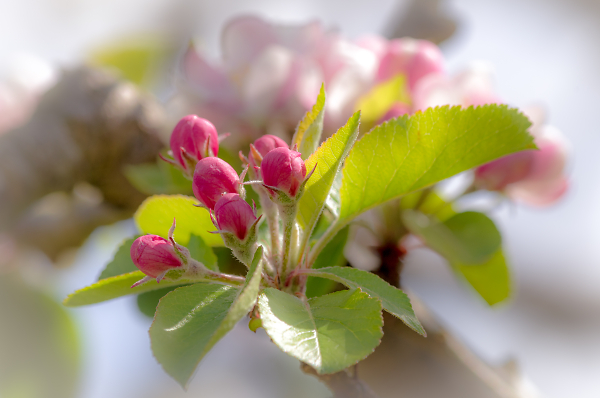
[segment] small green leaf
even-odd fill
[[[168,293],[181,286],[171,286],[169,287],[163,288],[139,294],[137,297],[137,302],[138,308],[141,313],[153,319],[158,304],[160,299]]]
[[[131,259],[130,250],[131,246],[137,237],[129,238],[124,240],[117,250],[112,260],[108,264],[99,276],[98,280],[110,278],[111,277],[128,273],[139,270],[137,268]]]
[[[313,367],[320,374],[327,374],[337,372],[355,364],[372,353],[381,341],[383,321],[380,301],[370,297],[358,289],[346,290],[311,299],[305,302],[294,296],[272,288],[266,288],[258,299],[262,324],[268,335],[281,350]]]
[[[346,265],[347,261],[343,253],[349,234],[349,227],[345,227],[331,240],[319,255],[312,267],[314,269],[328,267],[341,267]],[[306,283],[306,290],[305,295],[309,298],[320,296],[332,292],[336,286],[337,282],[329,279],[317,277],[309,276]]]
[[[366,94],[358,100],[355,109],[362,111],[362,119],[363,125],[361,131],[368,131],[382,118],[395,103],[400,102],[410,104],[410,96],[407,90],[405,74],[399,74],[390,79],[375,86]]]
[[[317,100],[311,111],[307,112],[304,117],[300,122],[292,139],[292,148],[296,145],[298,145],[298,152],[302,154],[302,159],[306,160],[317,148],[320,141],[323,128],[324,113],[326,97],[324,86],[324,83],[321,87]]]
[[[212,234],[208,232],[216,229],[212,223],[210,216],[207,210],[203,208],[194,207],[198,202],[195,198],[181,195],[157,195],[148,198],[143,202],[135,213],[134,218],[140,230],[145,234],[154,234],[167,238],[168,232],[175,218],[177,222],[174,235],[176,242],[185,246],[188,244],[191,234],[199,235],[208,246],[224,246],[223,241],[219,234]]]
[[[243,287],[239,288],[214,284],[200,284],[179,288],[168,294],[160,300],[150,332],[151,342],[153,353],[166,372],[174,378],[185,388],[200,361],[208,351],[254,307],[258,296],[262,272],[262,246],[255,253]]]
[[[448,202],[435,192],[425,192],[425,190],[421,190],[419,191],[413,192],[402,197],[400,201],[400,207],[403,209],[412,209],[417,210],[427,215],[433,216],[440,221],[444,221],[449,218],[457,214],[450,202]],[[424,199],[421,195],[425,195]],[[419,208],[415,208],[418,204]]]
[[[299,202],[298,207],[297,220],[300,225],[305,231],[303,239],[308,240],[313,228],[321,213],[332,185],[344,161],[358,134],[358,129],[360,121],[360,112],[356,112],[348,121],[346,125],[339,129],[336,133],[320,146],[318,150],[312,154],[306,162],[306,166],[307,170],[311,170],[316,166],[315,171],[306,184],[304,192]]]
[[[204,241],[199,235],[192,234],[188,243],[187,246],[188,249],[192,258],[200,262],[207,268],[213,271],[219,272],[217,258],[213,251]]]
[[[343,171],[339,225],[344,224],[363,212],[387,201],[428,186],[464,171],[517,151],[535,148],[532,137],[527,131],[531,123],[523,114],[504,105],[486,105],[478,107],[463,108],[446,106],[427,109],[410,117],[405,116],[391,120],[376,127],[356,143],[346,160]]]
[[[155,163],[132,165],[126,165],[124,169],[124,174],[132,185],[142,192],[149,195],[162,194],[183,194],[192,195],[192,182],[186,179],[183,175],[181,171],[164,161],[160,160]]]
[[[483,264],[477,265],[468,265],[456,263],[451,264],[454,270],[458,273],[462,275],[465,279],[475,290],[489,305],[493,305],[502,302],[510,296],[511,290],[511,282],[510,273],[502,250],[498,250],[488,261]]]
[[[403,291],[391,285],[373,273],[349,267],[330,267],[310,270],[310,275],[331,279],[343,284],[352,289],[357,288],[361,289],[372,297],[381,300],[383,309],[402,320],[405,324],[418,333],[422,335],[426,335],[425,331],[415,315],[408,297]]]
[[[403,220],[409,230],[422,238],[426,244],[451,262],[473,265],[486,262],[501,246],[501,236],[493,221],[483,213],[471,211],[456,214],[442,223],[417,211],[407,210],[403,212]]]
[[[142,279],[145,275],[140,271],[136,271],[125,274],[114,276],[104,279],[84,288],[78,290],[67,297],[62,303],[69,307],[75,307],[93,304],[109,300],[131,294],[137,294],[149,291],[160,289],[171,286],[178,286],[184,284],[196,283],[198,280],[179,279],[175,281],[163,280],[158,284],[154,279],[136,287],[130,288],[134,283]]]

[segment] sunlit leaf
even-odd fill
[[[192,182],[188,180],[183,176],[182,172],[166,162],[161,160],[156,163],[141,164],[135,165],[126,165],[124,169],[124,173],[127,178],[139,191],[149,195],[164,194],[192,194]]]
[[[300,122],[293,137],[291,148],[298,144],[298,152],[302,154],[302,159],[306,160],[317,148],[320,141],[323,128],[323,122],[326,96],[324,86],[323,84],[322,86],[316,102],[312,109],[308,112]]]
[[[446,106],[428,109],[424,112],[418,112],[410,118],[406,116],[391,120],[375,128],[356,143],[346,160],[342,179],[340,221],[348,221],[365,211],[387,201],[428,186],[464,171],[511,153],[527,149],[535,148],[532,137],[527,132],[531,122],[522,114],[504,105],[486,105],[467,109]]]
[[[480,264],[487,261],[501,246],[501,236],[493,221],[483,213],[471,211],[456,214],[443,222],[443,223],[434,218],[412,210],[407,210],[402,213],[405,224],[411,232],[421,237],[428,246],[450,261],[468,265]]]
[[[359,288],[370,296],[381,300],[383,309],[402,320],[409,327],[420,334],[425,335],[425,331],[418,320],[413,310],[408,296],[401,290],[391,285],[375,274],[365,271],[350,267],[326,267],[328,268],[314,269],[309,271],[311,275],[327,278],[343,284],[350,288]]]
[[[205,208],[194,207],[198,202],[195,198],[181,195],[157,195],[148,198],[143,202],[135,213],[134,218],[140,230],[145,234],[154,234],[167,238],[168,232],[175,217],[177,224],[174,235],[176,241],[180,244],[187,245],[192,234],[198,235],[210,246],[224,246],[223,241],[219,234],[212,234],[208,232],[216,229],[211,220],[208,212]]]
[[[207,268],[213,271],[219,272],[219,270],[216,256],[211,248],[204,241],[199,235],[192,234],[188,243],[187,246],[190,252],[191,257],[196,260],[200,262]]]
[[[383,323],[380,301],[357,289],[341,291],[310,299],[306,303],[294,296],[272,288],[266,288],[259,298],[259,308],[263,327],[271,339],[281,350],[311,366],[320,374],[334,373],[353,365],[370,354],[381,341]]]
[[[348,121],[346,125],[339,129],[336,133],[320,146],[318,150],[312,154],[306,162],[306,166],[307,170],[316,169],[308,181],[305,187],[304,193],[300,199],[298,206],[297,220],[300,225],[305,231],[305,235],[304,239],[308,239],[311,232],[321,213],[332,185],[344,161],[358,134],[358,129],[360,121],[360,113],[356,112]]]

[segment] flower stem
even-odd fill
[[[292,249],[292,245],[293,241],[292,237],[295,224],[295,218],[297,210],[297,206],[295,204],[287,206],[279,206],[280,213],[283,223],[284,230],[283,239],[283,247],[282,258],[280,266],[280,278],[284,282],[288,271],[288,263]]]

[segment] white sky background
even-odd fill
[[[572,186],[565,200],[551,209],[504,208],[495,213],[511,259],[519,293],[510,306],[490,311],[456,281],[438,257],[421,252],[414,254],[406,272],[407,282],[453,330],[485,358],[498,363],[512,356],[517,358],[528,376],[548,398],[598,397],[600,366],[600,179],[600,139],[597,117],[600,100],[600,1],[508,0],[500,2],[457,0],[448,2],[448,7],[460,20],[459,32],[443,47],[450,71],[458,71],[471,60],[488,60],[495,66],[498,92],[508,103],[519,106],[540,102],[547,107],[551,124],[562,130],[574,146],[571,164]],[[346,36],[355,37],[365,33],[380,32],[399,3],[389,0],[356,2],[342,1],[220,1],[209,4],[168,0],[0,0],[0,68],[14,54],[25,50],[62,66],[77,64],[94,47],[128,34],[161,31],[170,33],[174,26],[203,37],[205,48],[216,55],[221,24],[231,16],[241,12],[253,12],[283,22],[302,22],[319,17],[327,26],[337,26]],[[86,335],[86,370],[82,396],[86,398],[123,397],[158,397],[177,386],[162,371],[150,354],[147,330],[149,322],[136,313],[133,301],[125,299],[74,311]],[[211,352],[205,363],[214,360],[216,365],[202,365],[188,396],[199,396],[193,392],[223,384],[219,377],[225,366],[241,373],[268,363],[282,375],[297,375],[297,363],[276,351],[262,336],[254,337],[241,325]],[[92,282],[108,258],[107,249],[120,240],[108,228],[94,235],[80,255],[75,269],[63,271],[61,294]],[[283,396],[277,385],[263,391],[252,376],[245,376],[244,397]],[[302,385],[325,397],[326,392],[308,376]],[[262,358],[249,363],[247,349]]]

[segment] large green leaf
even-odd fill
[[[199,203],[196,199],[192,197],[181,195],[157,195],[148,198],[143,202],[135,213],[134,218],[140,230],[146,234],[154,234],[167,238],[168,232],[175,217],[177,224],[174,235],[175,239],[179,244],[187,245],[192,234],[198,235],[210,246],[224,246],[223,241],[219,234],[212,234],[208,231],[213,231],[217,228],[215,228],[206,209],[192,206]]]
[[[323,128],[323,123],[324,117],[326,96],[324,87],[324,83],[321,87],[317,100],[311,111],[308,111],[297,127],[292,140],[292,147],[298,144],[298,152],[302,154],[302,159],[306,160],[317,148],[320,141]]]
[[[298,205],[297,221],[304,230],[305,234],[304,239],[308,240],[310,234],[321,213],[332,185],[349,151],[357,137],[360,120],[360,112],[356,112],[348,121],[345,126],[339,129],[336,133],[320,146],[318,150],[312,154],[306,162],[306,166],[307,170],[315,170],[313,174],[308,181],[303,194]]]
[[[353,365],[372,353],[383,335],[382,329],[383,323],[380,301],[357,289],[341,291],[310,299],[307,303],[294,296],[272,288],[266,288],[258,299],[262,324],[270,338],[281,350],[313,367],[320,374],[334,373]]]
[[[312,268],[338,267],[345,266],[347,262],[343,252],[349,235],[349,227],[345,227],[331,240],[317,258]],[[306,288],[305,295],[309,298],[320,296],[331,292],[335,289],[337,282],[330,279],[308,276],[306,283]]]
[[[138,269],[133,262],[131,258],[130,251],[131,246],[137,237],[125,239],[118,248],[113,258],[101,273],[98,280],[105,279],[115,276],[137,271]]]
[[[462,275],[465,279],[475,290],[489,305],[493,305],[502,302],[510,296],[511,290],[511,282],[510,273],[502,250],[498,250],[490,259],[483,264],[477,265],[468,265],[457,263],[450,263],[456,272]]]
[[[530,123],[524,115],[504,105],[486,105],[475,108],[443,107],[430,108],[411,117],[406,116],[391,120],[375,128],[358,141],[348,156],[344,165],[341,192],[340,222],[347,222],[361,213],[387,201],[433,184],[464,171],[517,151],[535,148],[532,137],[527,133]]]
[[[456,214],[442,223],[433,217],[429,217],[417,211],[407,210],[403,212],[404,223],[412,233],[420,236],[428,246],[450,261],[468,265],[483,264],[501,247],[501,236],[493,221],[483,213],[471,211]]]
[[[415,315],[408,297],[403,291],[391,285],[373,273],[349,267],[326,267],[328,268],[315,269],[307,271],[311,275],[331,279],[343,284],[352,289],[357,288],[361,289],[372,297],[381,300],[383,309],[402,320],[408,326],[415,331],[422,335],[426,335],[425,331]]]
[[[258,248],[248,272],[245,284],[242,288],[212,284],[200,284],[179,288],[169,293],[160,300],[150,332],[153,353],[166,372],[174,378],[185,388],[202,357],[254,307],[258,296],[262,272],[262,247]]]

